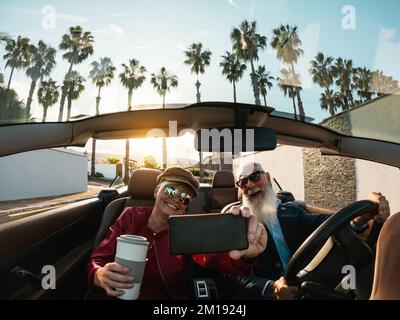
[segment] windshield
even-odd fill
[[[47,1],[44,5],[32,0],[16,5],[14,1],[2,1],[0,5],[0,123],[71,121],[107,113],[148,108],[175,108],[206,101],[234,101],[273,107],[276,115],[321,124],[345,134],[400,142],[397,135],[376,133],[382,125],[381,121],[359,129],[352,110],[359,106],[374,119],[390,119],[394,123],[399,123],[399,113],[395,107],[361,107],[380,104],[380,96],[398,91],[400,75],[400,44],[397,31],[400,27],[398,16],[400,5],[396,0],[379,2],[353,1],[351,5],[343,1],[332,2],[236,0],[206,1],[200,5],[198,1],[116,1],[106,4],[71,0],[66,3]],[[333,115],[348,111],[345,117],[352,119],[350,126],[336,125]]]

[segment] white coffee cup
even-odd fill
[[[149,243],[145,237],[132,235],[122,235],[117,238],[117,246],[116,251],[115,262],[116,262],[130,269],[129,272],[123,274],[125,274],[134,277],[134,286],[128,289],[120,288],[116,289],[124,291],[124,294],[118,297],[119,298],[125,300],[134,300],[138,299],[140,293],[140,289],[143,277],[144,270],[146,261],[147,252]]]

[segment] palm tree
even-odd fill
[[[176,75],[166,70],[163,66],[157,74],[151,73],[151,83],[157,92],[163,99],[163,110],[165,107],[165,97],[166,93],[170,91],[170,89],[178,86],[178,79]],[[167,138],[163,137],[162,142],[163,164],[163,168],[165,169],[167,165],[167,154],[166,139]]]
[[[360,102],[364,102],[370,100],[371,100],[373,93],[371,89],[372,81],[372,74],[371,70],[370,70],[365,67],[362,68],[358,67],[360,68],[355,68],[353,72],[353,89],[357,90],[357,93],[361,99]]]
[[[284,94],[284,96],[288,96],[288,97],[292,98],[293,107],[294,111],[294,119],[297,119],[297,115],[295,99],[299,93],[300,81],[299,76],[298,74],[293,72],[293,69],[281,69],[280,73],[281,75],[282,76],[277,79],[278,81],[278,86],[280,87]]]
[[[166,93],[170,91],[170,89],[178,86],[178,80],[176,75],[171,73],[172,72],[167,71],[165,67],[162,67],[159,72],[159,73],[156,74],[152,73],[151,76],[151,83],[157,92],[163,99],[163,110],[165,107],[165,99]]]
[[[55,61],[56,49],[46,44],[41,40],[39,40],[37,47],[33,45],[30,46],[30,58],[29,65],[26,71],[26,75],[32,79],[31,84],[27,101],[26,110],[27,114],[30,114],[30,110],[37,81],[43,79],[43,77],[49,76],[54,67],[56,63]]]
[[[0,87],[0,106],[5,105],[9,107],[5,108],[0,108],[0,123],[14,123],[25,122],[29,119],[30,115],[27,116],[25,110],[25,105],[23,101],[18,99],[18,95],[15,90],[2,87]]]
[[[386,76],[381,70],[377,70],[373,72],[372,71],[372,76],[371,91],[375,93],[378,96],[382,96],[382,95],[391,93],[399,89],[399,85],[398,81],[394,79],[390,76]]]
[[[336,59],[335,64],[332,68],[332,73],[335,79],[336,79],[335,84],[340,88],[340,92],[342,99],[342,109],[347,110],[352,107],[354,107],[354,101],[351,89],[352,84],[353,66],[352,60],[343,59],[340,57]]]
[[[234,28],[231,33],[230,36],[233,43],[233,48],[236,52],[238,58],[246,62],[250,62],[251,68],[251,78],[252,84],[255,100],[255,105],[260,105],[260,95],[256,80],[254,62],[258,60],[258,55],[259,51],[265,48],[267,44],[267,38],[257,33],[257,26],[256,21],[249,23],[246,19],[240,24],[239,28]]]
[[[74,64],[78,64],[82,62],[87,59],[89,55],[93,54],[93,47],[94,39],[90,32],[86,31],[84,32],[81,26],[77,26],[75,27],[70,27],[69,34],[64,34],[61,43],[60,42],[59,49],[68,51],[63,54],[63,59],[67,60],[69,64],[69,68],[67,74],[71,72]],[[63,86],[60,102],[60,105],[58,121],[62,121],[64,105],[67,92]]]
[[[40,103],[43,107],[43,115],[42,122],[46,122],[47,112],[48,108],[57,103],[59,95],[59,91],[58,90],[59,86],[57,86],[55,81],[54,81],[50,78],[49,80],[45,81],[41,81],[41,83],[38,92],[38,97],[39,105]]]
[[[4,42],[6,44],[10,41],[13,39],[9,36],[9,34],[5,32],[0,32],[0,42]]]
[[[220,66],[222,69],[222,74],[226,76],[226,78],[233,86],[233,91],[234,103],[238,102],[237,101],[236,90],[236,83],[242,78],[243,74],[246,69],[246,65],[244,64],[240,61],[235,53],[231,53],[227,51],[226,50],[226,54],[221,56],[224,59],[220,62]]]
[[[100,95],[102,87],[107,86],[110,84],[114,76],[115,68],[112,63],[111,59],[107,57],[103,57],[105,58],[100,58],[100,62],[94,61],[91,64],[92,68],[90,71],[89,76],[92,80],[93,84],[98,88],[98,94],[96,98],[96,115],[97,117],[100,113],[99,109],[101,97]],[[95,174],[95,165],[96,143],[96,139],[93,138],[92,141],[91,167],[91,175],[94,176]]]
[[[346,91],[346,86],[347,85],[343,84],[343,88],[341,88],[341,92],[334,93],[330,88],[334,83],[334,77],[337,76],[339,81],[340,77],[341,78],[346,81],[344,73],[340,68],[341,61],[339,61],[337,65],[333,66],[334,57],[328,56],[325,57],[323,53],[319,52],[316,56],[311,62],[311,67],[309,70],[312,76],[313,81],[321,87],[325,89],[324,93],[321,94],[320,103],[321,101],[321,108],[329,111],[331,115],[335,114],[337,111],[337,106],[341,106],[345,105],[345,99],[342,93],[342,90]],[[340,82],[336,82],[337,85],[340,86]],[[348,97],[349,93],[345,96]]]
[[[316,56],[314,60],[311,61],[311,67],[309,70],[312,76],[313,81],[319,85],[319,86],[328,90],[333,83],[333,75],[334,75],[332,63],[334,60],[334,58],[330,56],[325,57],[323,53],[319,52]]]
[[[203,74],[205,72],[204,67],[210,65],[211,54],[212,54],[210,50],[206,50],[202,51],[203,46],[201,42],[197,43],[194,43],[184,52],[187,59],[183,62],[186,64],[191,66],[191,72],[196,74],[197,78],[196,85],[197,94],[196,92],[197,103],[201,103],[201,99],[200,88],[201,84],[199,80],[199,74]],[[204,175],[204,169],[202,163],[202,153],[200,150],[199,155],[199,171],[201,179]]]
[[[107,57],[103,57],[105,58],[100,58],[99,62],[95,61],[91,62],[92,69],[90,70],[89,77],[98,89],[98,94],[96,98],[96,115],[97,117],[100,113],[99,109],[101,97],[100,95],[102,87],[107,86],[110,84],[114,77],[115,68],[112,63],[111,59]]]
[[[205,66],[209,66],[212,53],[209,49],[202,51],[203,45],[200,41],[199,43],[195,43],[191,44],[189,48],[184,53],[187,59],[183,62],[191,67],[191,72],[196,74],[197,80],[195,86],[196,86],[197,94],[196,92],[197,103],[201,103],[201,99],[200,88],[201,84],[199,81],[199,74],[203,74],[205,71]]]
[[[4,32],[0,32],[0,42],[4,42],[6,44],[11,40],[10,36],[6,33]],[[0,74],[0,86],[3,86],[4,82],[4,76],[1,72]]]
[[[146,68],[140,65],[139,61],[135,59],[130,59],[128,65],[122,63],[123,70],[119,75],[122,85],[128,89],[128,111],[132,111],[132,98],[133,90],[137,89],[144,83],[145,77]],[[129,139],[126,140],[125,157],[125,165],[124,163],[125,168],[124,181],[128,184],[129,178],[129,168],[130,148],[130,144]]]
[[[3,56],[6,61],[5,68],[10,67],[11,71],[7,87],[9,90],[14,70],[22,69],[27,67],[29,63],[30,53],[29,39],[24,37],[18,36],[16,41],[12,39],[8,39],[5,49],[8,53]]]
[[[260,93],[263,97],[264,101],[264,105],[267,106],[266,95],[267,97],[268,89],[271,89],[273,85],[272,80],[275,80],[270,73],[266,71],[266,67],[264,66],[259,66],[257,70],[256,71],[256,76],[259,89]]]
[[[331,89],[326,89],[324,93],[321,94],[320,102],[321,106],[322,109],[327,110],[328,110],[331,116],[337,113],[337,107],[341,104],[341,93],[339,92],[334,93]]]
[[[144,82],[145,78],[146,68],[140,65],[139,61],[135,59],[130,59],[128,65],[122,63],[123,71],[119,74],[120,80],[122,85],[128,89],[128,111],[132,111],[132,96],[133,90],[138,89]]]
[[[85,88],[83,84],[85,80],[77,71],[71,71],[66,75],[62,88],[63,91],[66,92],[66,97],[68,102],[67,111],[67,121],[71,120],[70,119],[71,113],[72,101],[78,99],[80,95],[80,94]]]
[[[303,55],[303,51],[300,47],[302,43],[299,37],[296,26],[285,25],[281,24],[279,27],[273,30],[273,37],[271,43],[272,48],[276,50],[277,54],[277,58],[285,64],[289,64],[292,74],[296,74],[294,64],[296,64],[300,56]],[[300,78],[298,77],[299,85],[294,89],[297,91],[295,95],[297,98],[297,105],[299,110],[300,120],[304,121],[305,117],[305,113],[302,102],[300,92],[302,90],[301,87]]]

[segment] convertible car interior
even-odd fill
[[[0,224],[0,299],[84,299],[88,290],[86,267],[90,253],[101,241],[109,228],[127,206],[150,206],[154,203],[153,191],[156,185],[156,178],[160,171],[153,169],[138,169],[132,172],[128,186],[121,188],[104,188],[97,197]],[[346,136],[318,125],[302,122],[272,114],[273,109],[241,104],[207,102],[174,109],[142,110],[101,115],[96,117],[63,123],[33,123],[4,125],[0,127],[0,157],[36,149],[71,146],[84,146],[89,138],[104,139],[115,139],[143,137],[149,128],[160,128],[168,133],[168,119],[176,119],[179,129],[189,128],[193,130],[216,128],[270,128],[276,133],[277,143],[319,149],[322,154],[362,158],[400,167],[400,145],[377,140]],[[358,201],[336,212],[294,199],[290,191],[278,190],[276,195],[284,202],[295,201],[312,214],[321,213],[332,213],[331,217],[308,238],[292,257],[286,272],[287,283],[300,286],[303,299],[368,299],[372,286],[376,244],[381,226],[375,225],[367,238],[356,234],[349,228],[349,221],[360,214],[377,209],[370,201]],[[220,212],[228,205],[241,200],[231,171],[217,171],[211,185],[201,184],[199,194],[190,205],[187,213],[205,213]],[[43,265],[54,265],[57,272],[57,290],[44,290],[41,286]],[[349,263],[357,267],[357,290],[345,289],[346,278],[341,268]],[[370,150],[382,150],[377,153]]]

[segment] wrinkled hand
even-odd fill
[[[257,256],[262,253],[265,249],[267,244],[267,233],[264,226],[258,222],[257,217],[253,214],[250,213],[250,209],[246,207],[233,206],[230,210],[229,214],[237,215],[241,215],[248,219],[247,234],[249,245],[248,249],[242,250],[233,250],[229,252],[230,257],[235,260],[242,258],[251,258]]]
[[[128,289],[133,287],[133,277],[125,275],[121,275],[120,273],[124,273],[129,271],[129,268],[115,262],[107,264],[103,267],[97,270],[94,277],[94,284],[104,289],[109,296],[117,297],[125,293],[121,290],[115,288],[124,288]]]
[[[298,297],[299,289],[295,286],[288,286],[284,277],[281,277],[279,280],[275,281],[274,286],[274,292],[276,299],[281,300],[292,300],[297,298]]]
[[[378,204],[378,210],[376,214],[372,217],[370,217],[370,219],[374,218],[374,221],[378,223],[382,223],[388,219],[390,215],[390,210],[389,203],[383,194],[379,192],[373,192],[369,194],[369,200],[373,202]]]

